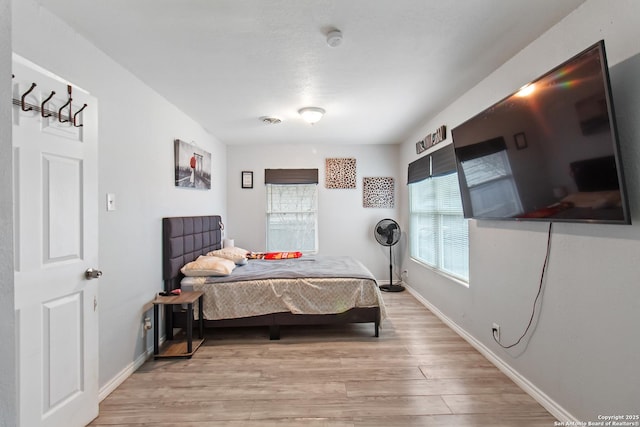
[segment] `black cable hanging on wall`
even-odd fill
[[[524,331],[518,339],[513,344],[507,345],[503,345],[496,336],[496,331],[495,328],[492,332],[494,341],[501,347],[505,349],[509,349],[517,346],[528,333],[534,321],[536,311],[536,307],[543,291],[546,272],[548,266],[551,248],[551,240],[553,223],[551,221],[548,228],[546,252],[542,267],[542,270],[537,293],[533,303],[533,305],[529,321]]]

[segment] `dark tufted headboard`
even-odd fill
[[[221,248],[223,226],[221,220],[221,216],[197,216],[193,217],[179,217],[163,218],[162,224],[163,234],[163,278],[166,292],[180,287],[180,281],[183,276],[180,270],[185,264],[210,251]]]

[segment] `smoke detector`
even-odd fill
[[[260,117],[260,119],[263,123],[268,124],[277,124],[281,123],[281,119],[277,118],[278,117],[266,116],[262,116],[264,117]]]
[[[327,42],[328,46],[332,47],[336,47],[340,45],[342,42],[342,35],[341,31],[336,29],[331,31],[327,34]]]

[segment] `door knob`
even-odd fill
[[[85,271],[85,276],[87,280],[99,278],[102,276],[102,271],[91,268],[90,268]]]

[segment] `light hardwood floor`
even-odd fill
[[[100,404],[100,416],[91,425],[141,426],[232,427],[282,426],[339,427],[441,426],[550,427],[557,420],[407,292],[384,294],[389,316],[382,324],[380,338],[373,338],[373,324],[283,328],[281,341],[269,341],[267,329],[231,329],[207,334],[205,343],[190,360],[149,360]]]

